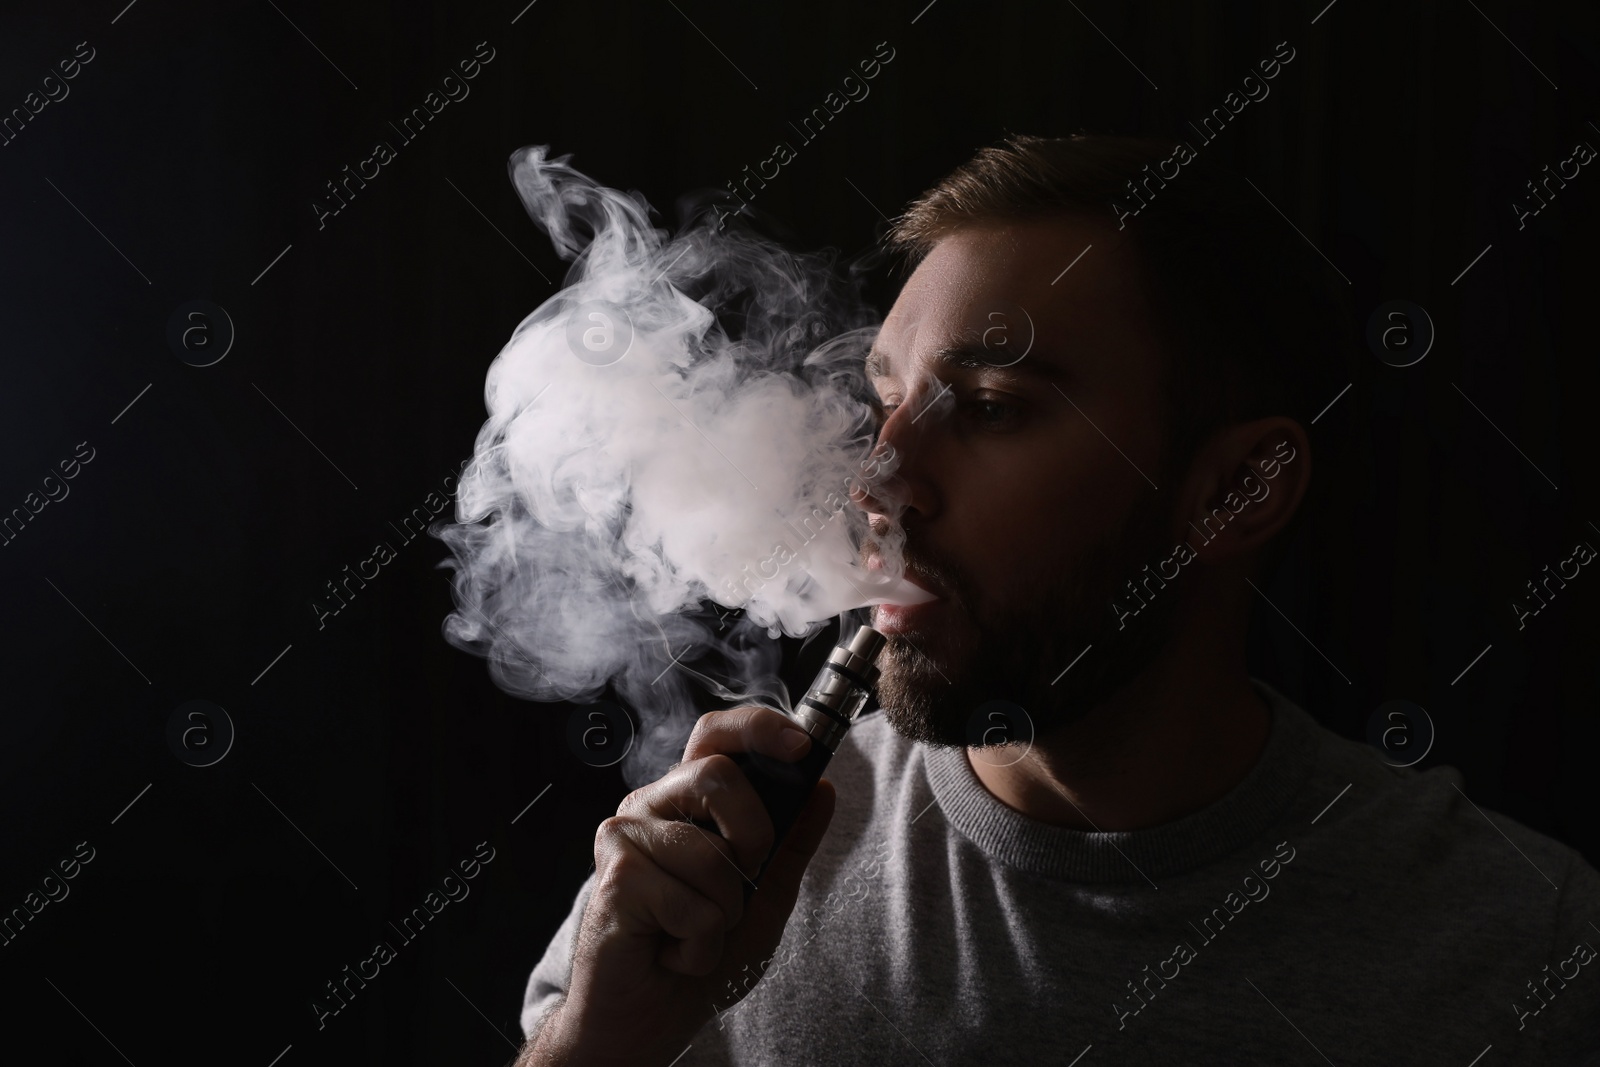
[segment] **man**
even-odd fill
[[[1247,621],[1313,482],[1309,419],[1341,389],[1350,334],[1313,253],[1245,184],[1168,142],[1096,137],[1017,138],[983,151],[911,206],[891,236],[917,262],[867,360],[895,475],[858,503],[871,514],[873,558],[903,544],[909,576],[941,599],[924,607],[876,610],[873,622],[887,635],[876,712],[855,725],[748,903],[743,891],[771,844],[771,821],[727,753],[751,749],[794,760],[782,715],[750,707],[704,715],[675,769],[629,797],[596,834],[596,871],[532,975],[524,1015],[524,1064],[1243,1063],[1600,1063],[1600,876],[1572,850],[1469,803],[1457,771],[1396,769],[1375,750],[1337,737],[1244,668]]]

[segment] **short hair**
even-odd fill
[[[892,224],[885,243],[915,264],[943,237],[968,226],[1070,215],[1117,224],[1134,247],[1138,273],[1152,304],[1165,361],[1162,464],[1168,475],[1181,473],[1203,442],[1222,427],[1270,415],[1288,415],[1312,433],[1311,422],[1352,378],[1356,341],[1345,282],[1250,182],[1217,164],[1203,145],[1173,172],[1160,173],[1183,141],[1159,138],[1083,134],[1056,138],[1016,135],[983,149],[914,201]],[[1313,437],[1319,464],[1338,452]],[[1081,250],[1063,249],[1063,265]]]

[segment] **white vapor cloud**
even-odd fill
[[[488,370],[485,393],[488,415],[457,493],[457,523],[443,528],[457,609],[444,620],[447,641],[487,658],[493,679],[508,692],[537,701],[593,702],[611,689],[642,723],[623,773],[634,784],[654,779],[676,760],[697,712],[688,685],[698,683],[726,701],[791,707],[778,675],[778,635],[809,636],[842,613],[879,601],[919,602],[929,595],[903,581],[897,536],[882,537],[883,570],[858,567],[859,545],[870,536],[865,513],[848,501],[847,488],[869,486],[881,509],[893,502],[893,452],[871,454],[877,431],[863,388],[861,362],[878,326],[877,317],[828,255],[800,255],[747,232],[716,229],[712,210],[699,211],[675,237],[653,223],[642,196],[602,187],[541,145],[513,153],[510,174],[527,211],[571,266],[563,287],[523,320]],[[745,610],[740,624],[719,635],[704,602]]]

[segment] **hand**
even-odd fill
[[[528,1063],[670,1064],[716,1011],[732,1007],[728,983],[749,965],[754,970],[774,952],[795,903],[801,878],[831,819],[836,795],[830,782],[821,779],[747,903],[744,892],[773,845],[773,823],[745,775],[726,754],[752,750],[789,763],[806,755],[812,742],[783,715],[764,707],[743,707],[702,715],[679,763],[662,778],[626,796],[616,815],[601,823],[595,841],[596,882],[578,930],[568,994],[542,1028]]]

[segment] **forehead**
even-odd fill
[[[939,350],[964,345],[984,345],[994,352],[999,329],[1011,331],[1010,344],[1033,340],[1027,359],[1054,363],[1080,360],[1090,353],[1120,352],[1126,357],[1155,358],[1156,342],[1148,301],[1138,275],[1132,246],[1108,223],[1072,217],[966,227],[940,239],[910,276],[886,319],[874,346],[876,361],[897,375],[905,365]]]

